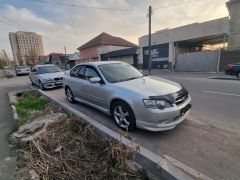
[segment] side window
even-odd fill
[[[77,66],[71,70],[70,75],[71,76],[75,77],[79,77],[79,74],[78,73],[81,68],[82,70],[82,66]]]
[[[85,73],[85,79],[88,80],[91,78],[95,77],[99,77],[98,73],[92,68],[88,67],[87,67]]]
[[[86,66],[82,66],[78,73],[78,77],[84,79],[85,75],[84,77],[85,67]]]

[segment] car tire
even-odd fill
[[[32,85],[34,85],[33,80],[32,82],[31,78],[29,78],[31,82]]]
[[[130,106],[126,103],[122,101],[118,101],[114,103],[113,104],[111,107],[111,114],[114,120],[118,127],[119,127],[124,130],[132,131],[136,129],[136,120],[133,112]]]
[[[65,94],[67,98],[67,100],[71,103],[75,103],[74,94],[73,96],[72,90],[68,87],[66,87],[65,90]]]
[[[44,90],[45,89],[41,81],[39,81],[39,86],[41,90]]]

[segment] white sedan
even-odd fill
[[[57,66],[52,64],[48,64],[44,65],[37,65],[33,67],[29,75],[30,80],[32,83],[33,84],[38,85],[42,90],[57,87],[62,87],[63,85],[63,76],[64,72]]]

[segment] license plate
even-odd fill
[[[192,105],[190,104],[187,105],[183,108],[182,108],[180,112],[182,116],[183,115],[190,109],[191,109]]]

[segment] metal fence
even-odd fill
[[[219,51],[207,51],[205,52],[198,52],[179,54],[177,57],[176,67],[176,71],[181,71],[198,72],[216,72],[217,70],[218,63],[219,57]]]

